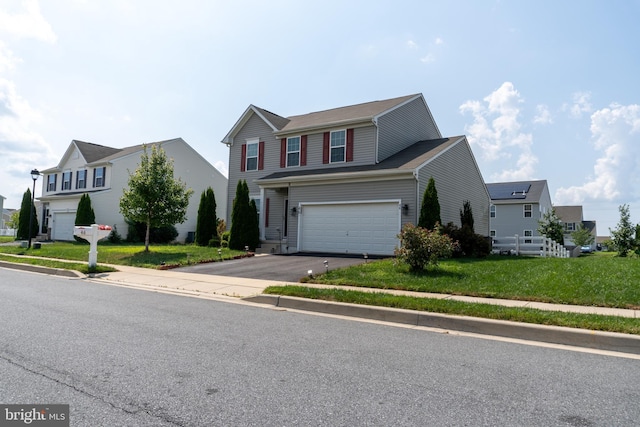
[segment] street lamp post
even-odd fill
[[[28,248],[31,249],[32,231],[33,213],[35,209],[34,202],[35,204],[35,188],[36,182],[38,178],[41,174],[37,169],[33,169],[30,173],[33,180],[32,202],[30,207],[29,226]]]

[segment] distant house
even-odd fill
[[[38,211],[41,233],[54,240],[73,240],[73,230],[78,203],[81,196],[86,193],[90,195],[97,223],[115,226],[124,238],[127,232],[125,220],[119,211],[119,200],[128,184],[129,174],[134,172],[139,164],[144,144],[121,148],[114,148],[91,143],[73,140],[57,165],[41,172],[43,176],[42,196],[38,199],[43,203]],[[224,176],[181,138],[168,140],[147,144],[149,154],[153,144],[163,148],[168,158],[174,160],[174,177],[182,179],[194,192],[190,199],[185,223],[175,225],[179,233],[177,240],[185,241],[191,232],[195,232],[198,207],[201,193],[211,185],[216,197],[218,218],[226,214],[227,192],[227,181]]]
[[[470,201],[473,212],[476,232],[486,236],[489,230],[488,206],[489,198],[480,172],[465,136],[442,137],[422,94],[406,96],[288,117],[283,117],[253,105],[247,108],[222,141],[229,147],[229,178],[227,222],[230,226],[230,211],[238,180],[246,180],[259,211],[259,224],[262,250],[274,252],[318,252],[392,255],[398,243],[397,236],[403,224],[417,223],[423,193],[430,178],[435,178],[441,209],[442,222],[460,225],[460,212],[465,201]]]
[[[5,216],[4,201],[6,199],[4,196],[0,195],[0,212],[2,212],[2,216],[0,219],[0,229],[2,229],[6,228],[5,224],[10,220],[10,215],[7,219]]]
[[[590,245],[592,250],[596,248],[597,243],[596,240],[597,234],[596,221],[591,220],[585,221],[583,218],[583,206],[555,206],[556,214],[563,224],[564,228],[564,232],[565,246],[570,247],[575,247],[571,234],[581,226],[590,231],[594,239],[592,244]]]
[[[541,236],[538,232],[538,222],[544,214],[553,208],[547,182],[546,180],[537,180],[535,181],[527,181],[492,183],[486,185],[491,199],[490,212],[490,236],[495,237],[511,237],[516,236],[525,237]]]

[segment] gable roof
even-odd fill
[[[555,211],[557,217],[565,223],[579,223],[583,221],[583,206],[554,206]]]
[[[278,138],[282,135],[335,126],[345,126],[358,123],[374,121],[379,116],[418,98],[422,98],[425,106],[429,110],[421,94],[415,94],[389,99],[369,102],[299,115],[283,117],[251,104],[223,139],[222,142],[228,145],[232,145],[234,136],[253,114],[258,115],[273,131],[274,135]]]
[[[371,177],[385,175],[398,174],[412,176],[414,171],[457,143],[464,140],[463,136],[452,137],[421,141],[414,144],[377,164],[370,164],[327,168],[307,170],[303,169],[295,169],[273,173],[255,181],[258,185],[265,186],[272,184],[280,184],[284,181],[289,182],[296,182],[330,179],[343,179],[351,177]]]
[[[538,180],[536,181],[521,181],[513,182],[491,183],[486,184],[492,203],[497,204],[516,204],[540,202],[540,200],[544,190],[547,186],[547,180]]]
[[[72,143],[76,146],[87,163],[92,163],[100,159],[114,154],[122,150],[120,149],[114,148],[92,143],[77,140],[73,140]]]

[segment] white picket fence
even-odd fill
[[[492,247],[493,253],[498,254],[524,255],[546,257],[555,257],[566,258],[570,257],[570,252],[563,246],[551,239],[541,236],[523,237],[517,235],[511,236],[493,238]]]

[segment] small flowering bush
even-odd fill
[[[400,247],[395,249],[395,255],[399,261],[407,263],[410,267],[411,271],[420,271],[429,266],[437,266],[439,258],[447,258],[452,255],[454,248],[454,242],[447,236],[440,233],[438,226],[434,231],[423,228],[414,226],[413,224],[406,224],[403,228],[398,236],[400,240]]]

